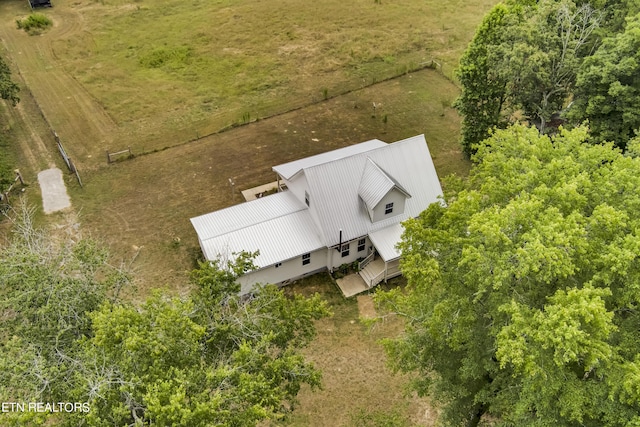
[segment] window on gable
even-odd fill
[[[350,244],[344,244],[346,245],[342,245],[341,249],[342,257],[346,257],[349,255],[350,251],[349,252],[350,246]]]
[[[309,253],[302,255],[302,265],[306,265],[310,264],[310,253]]]
[[[307,206],[310,206],[310,199],[309,195],[307,191],[305,191],[305,202]]]
[[[393,202],[385,205],[385,215],[389,214],[393,212]]]
[[[367,240],[363,238],[358,240],[358,252],[364,251],[365,249],[366,241]]]

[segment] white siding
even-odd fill
[[[366,257],[370,253],[368,248],[372,245],[370,240],[365,236],[361,237],[347,242],[343,242],[343,246],[349,243],[349,255],[345,257],[342,257],[342,252],[337,250],[336,247],[328,249],[333,252],[331,263],[328,267],[333,270],[343,264],[351,263],[361,258]],[[358,241],[361,239],[365,239],[365,247],[364,251],[358,252]]]
[[[256,283],[269,284],[278,284],[285,281],[295,279],[318,271],[326,268],[327,251],[326,247],[310,253],[310,263],[306,265],[302,265],[302,255],[282,262],[278,268],[273,265],[251,272],[240,277],[238,281],[241,285],[241,294],[250,293]]]
[[[404,212],[406,197],[403,193],[394,188],[382,198],[378,204],[373,211],[373,222],[375,222],[398,215],[403,214]],[[385,214],[386,205],[393,202],[393,211],[389,214]]]

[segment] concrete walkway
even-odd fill
[[[39,172],[37,177],[41,189],[44,213],[48,214],[65,209],[71,206],[70,198],[67,193],[65,184],[64,183],[62,171],[57,168],[53,168]]]
[[[348,298],[366,291],[369,289],[364,281],[361,276],[357,274],[351,274],[344,277],[336,280],[336,282],[341,290],[344,296]]]

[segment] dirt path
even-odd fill
[[[14,0],[0,3],[0,38],[20,75],[37,101],[39,107],[52,128],[56,130],[63,142],[68,141],[67,150],[80,169],[92,168],[103,154],[109,143],[117,134],[117,126],[100,104],[70,75],[65,71],[55,55],[53,47],[54,43],[73,39],[86,31],[81,13],[69,7],[55,7],[46,11],[54,23],[53,28],[41,35],[31,36],[16,28],[15,21],[30,13],[25,2]]]

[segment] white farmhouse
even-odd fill
[[[383,280],[399,274],[398,265],[400,254],[396,248],[403,230],[401,222],[418,215],[443,194],[424,136],[420,135],[390,144],[377,140],[369,141],[273,167],[278,177],[278,193],[207,214],[191,219],[206,260],[227,259],[231,254],[243,251],[260,251],[254,261],[257,269],[239,278],[242,294],[249,293],[255,283],[283,283],[327,269],[332,270],[343,264],[362,259],[360,274],[368,287],[374,286]]]

